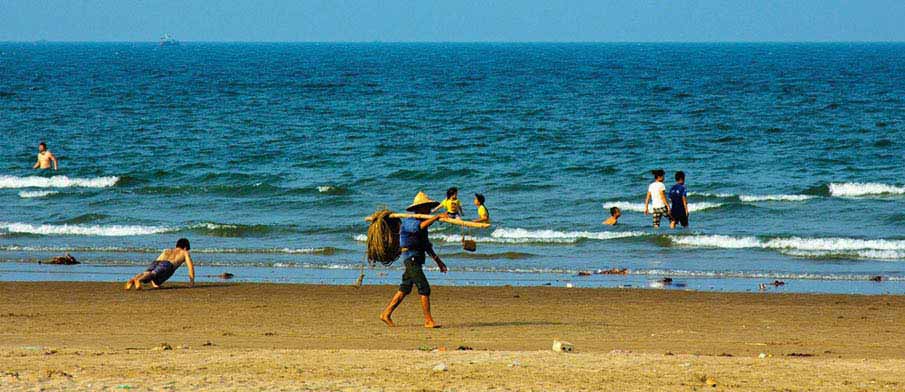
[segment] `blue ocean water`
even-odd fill
[[[769,291],[883,293],[905,293],[905,181],[902,176],[905,130],[905,44],[240,44],[188,43],[170,48],[148,43],[0,43],[0,280],[121,280],[131,275],[182,236],[191,238],[201,276],[233,271],[239,280],[349,284],[358,276],[364,257],[365,216],[382,206],[401,211],[420,189],[439,200],[449,185],[461,188],[467,217],[475,217],[469,194],[483,192],[495,226],[467,233],[478,240],[478,253],[462,252],[458,227],[435,226],[433,240],[451,268],[450,274],[429,273],[436,284],[650,287],[661,277],[671,276],[679,289],[754,291],[759,283],[782,279],[787,284]],[[686,171],[692,212],[689,230],[654,229],[641,211],[652,168],[665,168],[669,187],[674,170]],[[49,173],[32,171],[38,141],[45,141],[60,160],[60,171]],[[366,269],[366,283],[394,283],[398,270]],[[69,251],[85,265],[49,266],[36,262]],[[600,225],[610,205],[620,206],[625,214],[616,228]],[[577,277],[577,272],[628,267],[630,275]]]

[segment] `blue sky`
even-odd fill
[[[687,41],[905,41],[905,1],[871,0],[858,1],[824,0],[777,1],[757,0],[587,1],[583,0],[459,1],[396,0],[382,1],[263,0],[183,1],[155,0],[0,0],[0,41],[29,41],[43,39],[58,41],[153,41],[167,31],[186,41]]]

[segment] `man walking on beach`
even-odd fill
[[[40,142],[38,146],[37,162],[34,164],[33,169],[50,169],[52,162],[52,167],[55,172],[58,168],[58,163],[56,158],[47,148],[46,143]]]
[[[430,309],[430,286],[423,271],[426,255],[430,255],[442,273],[447,272],[447,267],[443,262],[434,252],[428,237],[428,228],[439,219],[447,217],[446,212],[424,220],[413,218],[406,218],[402,220],[400,230],[400,245],[405,268],[401,283],[398,290],[379,318],[390,327],[396,326],[391,317],[393,312],[407,295],[411,293],[413,286],[417,286],[425,319],[424,328],[436,328],[441,327],[433,320]],[[415,197],[413,204],[406,209],[416,214],[430,214],[431,210],[440,204],[430,199],[423,192],[419,192]]]
[[[146,283],[150,282],[154,288],[159,288],[167,280],[171,277],[174,273],[183,263],[187,265],[190,282],[190,286],[194,287],[194,281],[195,275],[194,266],[190,254],[190,244],[188,239],[182,238],[177,241],[175,248],[164,250],[146,271],[138,274],[128,281],[125,285],[125,289],[128,290],[134,287],[137,291],[142,288],[142,283]]]

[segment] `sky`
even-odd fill
[[[661,1],[518,0],[480,1],[382,0],[181,0],[0,0],[0,41],[155,41],[165,32],[183,41],[304,41],[469,42],[474,41],[637,42],[864,41],[905,41],[905,0],[786,0],[665,0]]]

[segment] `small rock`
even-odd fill
[[[774,280],[771,284],[775,287],[777,287],[784,286],[786,282],[778,280]]]
[[[578,276],[584,277],[591,276],[592,274],[591,272],[587,271],[579,271],[578,274]]]
[[[203,344],[202,345],[203,347],[207,347],[214,346],[214,345],[211,341],[207,341]]]
[[[170,345],[166,343],[162,343],[160,344],[153,349],[156,351],[168,351],[173,349],[174,348]]]
[[[520,367],[521,365],[519,360],[517,359],[516,359],[508,366],[511,367]]]
[[[712,377],[709,377],[709,376],[704,379],[704,384],[709,387],[714,388],[718,385],[717,384],[716,380]]]
[[[874,276],[870,278],[870,281],[879,282],[881,282],[883,280],[882,276],[877,275],[879,276]]]
[[[441,362],[440,362],[432,368],[432,371],[435,372],[446,372],[448,371],[448,367],[445,363]]]
[[[758,358],[763,359],[767,358],[767,354],[765,353],[760,353],[758,356]]]
[[[228,280],[234,278],[235,275],[231,273],[225,272],[221,274],[220,273],[219,278],[226,280]]]
[[[473,349],[472,347],[466,346],[458,346],[457,349],[459,351],[472,351]]]

